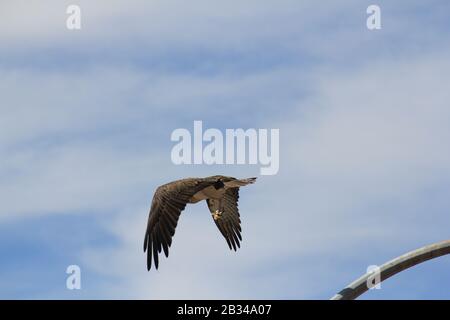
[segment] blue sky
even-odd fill
[[[450,177],[449,124],[450,40],[449,5],[448,1],[331,1],[318,5],[316,1],[182,1],[18,1],[2,1],[0,14],[0,299],[205,298],[327,299],[363,273],[369,265],[380,264],[420,246],[448,238]],[[256,184],[241,191],[240,208],[243,224],[243,248],[231,253],[209,217],[206,205],[189,206],[180,219],[169,259],[162,259],[159,271],[146,272],[142,243],[149,206],[154,189],[160,184],[183,177],[222,174],[244,177],[258,175],[259,166],[174,166],[170,160],[170,134],[176,128],[192,129],[194,120],[203,120],[204,128],[280,128],[280,172],[274,176],[261,176]],[[365,299],[448,299],[449,257],[443,257],[404,272],[364,295]],[[370,31],[366,28],[366,6],[375,3],[381,7],[382,30]],[[82,30],[66,30],[66,7],[78,3],[82,13]],[[81,266],[82,290],[66,290],[66,269],[72,263]]]

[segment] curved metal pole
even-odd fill
[[[390,261],[382,265],[379,270],[379,281],[381,282],[398,273],[404,270],[431,259],[439,257],[450,253],[450,240],[446,240],[441,242],[429,245],[423,247],[405,254]],[[356,280],[331,298],[331,300],[351,300],[356,298],[365,292],[369,289],[367,282],[369,279],[374,277],[374,273],[367,273]]]

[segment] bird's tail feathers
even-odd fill
[[[253,178],[239,179],[234,180],[224,183],[229,187],[239,187],[244,186],[249,184],[253,184],[256,180],[256,177],[251,177]]]
[[[252,183],[256,182],[256,179],[258,178],[255,177],[251,177],[253,178],[242,179],[238,180],[246,184],[254,184]]]

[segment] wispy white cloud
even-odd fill
[[[144,182],[162,178],[163,172],[170,171],[185,174],[182,168],[175,168],[170,161],[170,131],[180,126],[191,128],[193,119],[205,119],[208,126],[255,126],[266,121],[263,115],[255,117],[249,112],[257,105],[266,112],[277,112],[276,97],[282,98],[294,85],[284,89],[277,84],[279,78],[290,78],[292,83],[297,77],[292,71],[283,69],[262,73],[250,73],[239,78],[234,75],[209,76],[200,74],[192,75],[140,71],[130,68],[112,67],[107,69],[99,68],[78,72],[22,70],[8,71],[4,70],[0,85],[3,102],[0,121],[3,133],[0,137],[1,166],[0,175],[5,177],[0,184],[0,190],[5,196],[1,212],[1,218],[37,214],[71,212],[88,209],[109,210],[116,207],[139,188],[149,184]],[[232,115],[243,113],[239,120]],[[295,95],[288,98],[294,101]],[[192,167],[190,171],[199,171]]]
[[[382,68],[376,64],[348,74],[337,73],[315,82],[316,93],[306,101],[299,101],[297,115],[286,121],[281,128],[284,139],[280,176],[262,178],[257,184],[242,191],[241,204],[244,233],[243,248],[237,253],[230,253],[207,213],[206,205],[189,206],[182,216],[169,259],[162,261],[161,270],[147,274],[140,246],[145,220],[141,213],[146,208],[124,212],[110,226],[113,233],[122,240],[121,246],[107,251],[91,249],[84,255],[86,265],[100,272],[102,268],[116,279],[108,291],[112,297],[122,297],[126,286],[127,297],[142,298],[237,298],[326,297],[345,284],[345,279],[363,272],[368,265],[381,262],[424,243],[436,241],[446,236],[444,226],[450,222],[445,211],[429,210],[433,203],[427,203],[426,191],[431,188],[448,189],[449,161],[450,154],[445,147],[450,135],[446,120],[450,114],[446,106],[449,99],[444,82],[433,75],[450,68],[443,56],[434,56],[408,60],[400,64],[385,62]],[[344,268],[350,261],[361,268]]]
[[[374,35],[364,29],[365,7],[355,1],[319,7],[312,2],[223,2],[211,7],[205,0],[187,4],[181,1],[139,2],[79,2],[83,10],[83,30],[79,34],[65,30],[65,2],[11,2],[2,5],[0,36],[6,48],[2,53],[0,92],[2,99],[0,123],[0,193],[3,199],[0,220],[12,220],[29,216],[86,212],[101,214],[101,224],[119,244],[80,247],[81,266],[110,279],[97,288],[97,297],[132,298],[294,298],[327,297],[370,264],[382,262],[416,246],[445,237],[446,213],[450,154],[445,143],[450,139],[447,84],[450,66],[446,59],[450,48],[431,37],[432,47],[420,47],[395,41],[404,35],[424,44],[430,29],[420,27],[421,18],[408,23],[386,14],[384,31]],[[187,175],[209,175],[217,172],[243,176],[255,174],[252,167],[176,167],[170,163],[170,131],[178,127],[189,127],[194,119],[208,120],[213,127],[279,127],[281,135],[280,175],[259,179],[255,185],[243,189],[240,203],[244,234],[243,247],[237,253],[229,252],[203,204],[189,207],[181,218],[169,259],[163,259],[160,271],[147,273],[141,244],[152,190],[159,184]],[[192,52],[194,68],[180,68],[186,61],[185,52]],[[61,57],[62,52],[75,52],[75,66],[69,57]],[[43,53],[52,53],[59,61],[43,60]],[[29,57],[21,50],[31,50]]]

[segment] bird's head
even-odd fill
[[[218,178],[216,182],[214,184],[214,188],[217,190],[223,188],[225,187],[223,186],[225,186],[223,181],[222,178]]]

